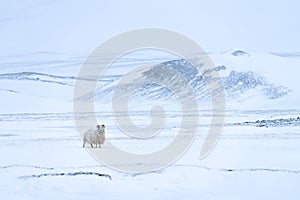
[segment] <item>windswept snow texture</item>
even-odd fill
[[[236,123],[232,125],[234,125],[254,126],[259,127],[267,127],[267,128],[271,126],[276,127],[281,126],[279,127],[294,126],[300,126],[300,117],[293,117],[295,118],[277,119],[261,120],[253,121],[249,121],[241,123]]]
[[[169,87],[159,84],[159,81],[163,80],[172,86],[177,85],[182,86],[182,79],[184,79],[193,90],[196,98],[200,101],[208,101],[212,93],[218,94],[219,90],[211,91],[207,88],[205,80],[203,77],[204,74],[209,79],[211,79],[211,71],[207,70],[203,72],[205,74],[200,73],[186,60],[180,59],[178,60],[174,60],[162,63],[162,65],[155,65],[151,68],[136,75],[134,80],[129,84],[118,86],[123,88],[125,94],[127,92],[127,88],[135,87],[135,84],[148,80],[157,81],[158,83],[148,83],[143,85],[139,90],[134,92],[132,96],[138,96],[142,102],[145,99],[172,99],[175,94],[171,87]],[[288,86],[279,84],[270,80],[262,74],[252,71],[250,67],[247,71],[241,71],[234,69],[230,66],[223,65],[219,65],[210,70],[221,72],[219,73],[227,75],[221,75],[222,84],[224,87],[228,101],[238,100],[240,103],[251,99],[255,100],[262,97],[266,103],[269,99],[274,100],[279,99],[287,95],[292,91]],[[96,92],[92,92],[83,97],[82,100],[91,100],[96,99],[96,101],[103,101],[108,100],[102,97],[107,97],[111,98],[113,92],[116,86],[122,77],[115,76],[115,79],[105,85],[98,88]],[[169,71],[170,70],[164,66],[167,66],[176,71],[171,75]],[[259,103],[257,106],[260,107]]]
[[[199,104],[199,124],[191,124],[197,127],[195,141],[183,156],[169,166],[146,174],[130,174],[118,172],[103,164],[96,161],[82,146],[82,141],[78,136],[73,114],[73,93],[80,65],[87,56],[49,52],[7,56],[0,59],[0,102],[1,106],[0,117],[0,193],[2,199],[141,199],[299,199],[300,171],[300,108],[299,103],[300,95],[298,83],[300,60],[295,56],[280,55],[252,52],[239,49],[235,49],[222,53],[209,54],[216,66],[212,69],[199,73],[187,60],[162,57],[147,59],[149,55],[141,55],[127,59],[121,59],[100,77],[95,92],[87,90],[85,95],[74,100],[81,102],[90,102],[95,100],[95,113],[82,113],[82,119],[86,119],[95,114],[99,123],[106,125],[107,140],[123,150],[139,154],[157,151],[171,143],[181,126],[181,117],[191,117],[181,112],[180,105],[175,106],[176,95],[173,90],[156,83],[147,83],[133,92],[132,97],[133,110],[129,110],[131,119],[139,125],[146,126],[151,123],[151,117],[166,119],[162,132],[154,137],[142,140],[130,137],[124,134],[117,125],[115,119],[116,114],[125,117],[128,113],[112,113],[111,98],[117,85],[125,93],[136,84],[148,80],[165,81],[177,89],[181,89],[184,82],[192,88]],[[207,89],[203,76],[210,77],[215,70],[219,73],[225,89],[226,99],[226,113],[216,112],[217,117],[226,117],[221,138],[212,153],[203,160],[199,160],[199,153],[211,124],[212,111],[205,103],[210,103],[212,91]],[[150,68],[138,71],[134,74],[133,79],[123,85],[119,82],[126,74],[140,65],[150,63],[154,65]],[[161,100],[167,104],[159,104],[165,109],[165,113],[150,113],[148,107]],[[80,79],[88,85],[92,79]],[[142,161],[138,166],[146,165]],[[104,144],[101,148],[109,148]]]
[[[244,94],[248,92],[252,89],[256,89],[256,91],[260,93],[267,98],[272,99],[277,99],[286,95],[291,91],[287,88],[287,87],[270,83],[266,78],[251,71],[245,72],[241,72],[231,71],[229,75],[228,76],[223,78],[225,90],[230,98],[235,98]]]
[[[72,85],[72,84],[74,81],[75,77],[68,77],[52,75],[40,73],[30,72],[20,72],[22,73],[18,73],[2,74],[0,76],[0,80],[13,80],[32,81],[38,81],[47,83],[51,83],[65,85]]]

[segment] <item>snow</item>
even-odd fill
[[[269,2],[255,0],[247,4],[241,1],[147,1],[61,1],[37,0],[17,1],[1,1],[0,16],[0,106],[0,199],[201,199],[299,199],[300,169],[300,122],[299,85],[300,47],[299,1],[295,0]],[[116,171],[117,164],[108,166],[96,160],[90,148],[82,148],[82,142],[75,121],[73,100],[74,88],[81,66],[97,46],[117,34],[142,27],[158,27],[176,31],[192,39],[204,48],[215,63],[215,69],[204,71],[209,79],[215,70],[220,74],[225,87],[226,105],[225,113],[212,111],[211,95],[220,91],[208,91],[202,76],[185,60],[169,52],[148,49],[131,52],[116,59],[98,80],[96,91],[86,91],[86,95],[78,96],[75,101],[84,104],[94,102],[95,113],[83,112],[80,116],[86,122],[84,129],[95,128],[95,121],[89,120],[94,113],[99,124],[106,124],[107,142],[95,152],[107,152],[110,148],[108,142],[125,151],[140,155],[158,151],[173,142],[181,127],[183,117],[195,117],[199,111],[199,122],[187,125],[197,127],[195,139],[190,147],[181,157],[163,168],[146,173],[128,173]],[[165,78],[174,86],[181,86],[180,76],[172,76],[159,66],[163,64],[170,67],[189,83],[197,98],[198,108],[193,107],[193,112],[183,113],[174,93],[168,88],[149,83],[134,91],[128,102],[130,119],[137,127],[146,128],[155,120],[164,121],[163,128],[155,126],[150,130],[156,135],[145,139],[132,138],[132,133],[124,133],[115,121],[117,116],[127,117],[127,112],[113,113],[111,99],[116,87],[125,75],[146,63],[156,66],[148,70],[137,73],[128,85],[121,87],[126,92],[130,86],[148,79]],[[212,117],[224,117],[225,121],[221,137],[214,149],[204,160],[198,159],[210,126],[219,127],[219,123],[211,125]],[[142,161],[124,167],[137,169],[146,167],[147,163]],[[165,111],[151,112],[151,107],[160,105]],[[107,52],[107,58],[111,58],[114,52]],[[92,80],[84,79],[83,83],[90,84]]]
[[[241,198],[245,199],[266,198],[278,199],[282,198],[297,199],[298,195],[297,188],[299,181],[300,166],[295,161],[299,160],[299,127],[264,128],[252,127],[225,127],[223,135],[216,148],[211,155],[204,160],[197,160],[202,139],[199,137],[185,156],[169,167],[149,174],[129,174],[117,172],[97,162],[82,148],[71,121],[50,118],[43,120],[30,120],[25,116],[26,122],[21,120],[1,122],[1,132],[15,135],[1,137],[1,178],[0,187],[1,193],[5,198],[12,199],[20,197],[24,199],[56,198],[61,199],[77,199],[84,198],[97,199],[103,196],[108,199],[130,198],[139,199],[142,195],[144,199],[163,198],[181,198],[230,199]],[[37,178],[23,178],[28,176],[46,173],[58,173],[81,172],[97,172],[111,175],[112,181],[105,177],[89,176],[52,176]],[[20,132],[12,127],[24,127],[24,131]],[[109,130],[110,134],[114,135],[114,130]],[[286,134],[294,132],[294,137]],[[138,151],[138,147],[130,146]],[[128,143],[123,138],[122,142]]]
[[[234,50],[219,54],[210,54],[217,66],[226,66],[217,68],[227,84],[227,102],[225,124],[221,138],[212,153],[203,160],[199,160],[199,153],[211,121],[211,110],[201,104],[203,96],[199,96],[200,118],[195,141],[187,152],[173,164],[162,169],[144,174],[130,174],[116,171],[110,167],[96,161],[82,146],[81,140],[77,134],[74,120],[72,104],[74,86],[79,66],[77,56],[57,53],[45,56],[46,62],[41,62],[38,66],[28,55],[6,58],[8,63],[14,60],[18,65],[11,63],[12,67],[3,67],[0,76],[0,102],[2,106],[0,116],[0,192],[3,199],[81,199],[85,198],[94,199],[104,198],[109,199],[184,199],[298,199],[299,195],[298,185],[300,184],[300,145],[300,124],[294,123],[300,114],[298,101],[300,96],[298,85],[299,59],[259,53],[243,50],[246,54],[231,55]],[[149,86],[150,92],[163,98],[167,117],[163,132],[155,137],[145,140],[134,139],[122,133],[116,125],[110,106],[110,94],[104,102],[96,98],[96,114],[99,121],[105,123],[107,131],[107,139],[120,148],[129,152],[142,154],[156,151],[168,145],[174,138],[180,126],[181,113],[178,106],[174,106],[176,102],[169,98],[160,88]],[[148,110],[153,105],[161,101],[152,98],[148,99],[145,87],[130,103],[130,112],[132,120],[140,127],[146,127],[151,121]],[[107,71],[99,82],[107,84],[103,88],[98,87],[97,92],[111,92],[122,75],[130,70],[137,60],[134,56],[127,60],[124,69],[121,67],[124,60]],[[270,124],[276,123],[276,119],[290,119],[291,125],[272,125],[268,127],[257,127],[257,123],[245,126],[244,122],[254,122],[268,119]],[[270,98],[281,86],[288,92],[275,98]],[[68,67],[56,66],[61,61],[62,57],[68,57]],[[165,62],[165,55],[156,59],[151,57],[151,63]],[[94,175],[86,175],[91,172],[110,175],[111,179]],[[277,88],[267,95],[262,92],[266,88]],[[138,64],[150,61],[138,58]],[[22,67],[21,63],[28,63],[32,67]],[[177,66],[185,67],[178,60]],[[163,117],[157,112],[155,117]],[[236,76],[230,76],[234,70]],[[67,173],[78,173],[73,176]],[[47,175],[38,178],[42,173]],[[254,88],[254,80],[258,86]],[[185,76],[191,76],[190,71]]]

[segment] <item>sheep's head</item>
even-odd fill
[[[104,132],[105,130],[105,125],[102,124],[101,126],[99,125],[96,126],[98,131]]]

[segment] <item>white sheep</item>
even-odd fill
[[[105,125],[97,125],[96,128],[96,130],[92,130],[92,129],[86,131],[83,136],[83,146],[84,148],[86,143],[90,143],[90,144],[93,149],[93,144],[95,144],[97,149],[97,145],[99,144],[99,149],[100,148],[102,147],[100,145],[104,143],[105,141]]]

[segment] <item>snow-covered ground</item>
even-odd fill
[[[226,52],[210,54],[223,80],[226,91],[226,105],[225,122],[222,135],[217,145],[210,155],[203,160],[199,160],[200,150],[210,123],[211,109],[201,105],[208,99],[206,92],[198,91],[197,96],[199,103],[200,121],[194,143],[184,156],[168,167],[146,174],[131,174],[118,172],[96,161],[82,146],[81,140],[77,135],[73,112],[73,94],[77,73],[86,55],[42,52],[29,55],[7,56],[1,58],[0,91],[0,103],[1,107],[0,118],[0,191],[2,199],[97,199],[101,198],[110,199],[238,199],[298,199],[300,195],[298,188],[300,181],[300,133],[299,120],[300,112],[298,79],[300,60],[298,56],[266,54],[234,49]],[[129,140],[117,127],[110,109],[109,98],[117,82],[127,70],[136,64],[166,62],[178,68],[188,67],[183,61],[172,58],[163,58],[139,59],[134,58],[121,60],[121,66],[113,66],[101,79],[95,94],[96,115],[99,121],[106,124],[108,140],[129,152],[149,152],[157,150],[169,143],[180,126],[180,113],[177,107],[167,107],[167,121],[163,134],[148,140]],[[137,100],[140,94],[144,103],[141,108],[137,107],[131,113],[133,119],[142,126],[150,122],[143,106],[153,100],[162,98],[166,101],[173,96],[158,86],[150,86],[135,94]],[[198,90],[205,89],[200,79],[191,77],[191,85]],[[197,76],[187,69],[183,76]],[[87,94],[80,100],[90,100],[94,98]],[[102,99],[103,94],[107,95],[107,99]],[[144,102],[150,95],[149,102]]]

